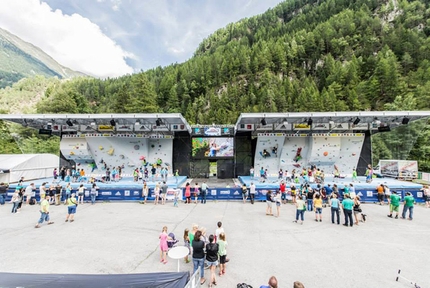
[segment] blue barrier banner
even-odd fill
[[[120,188],[116,187],[111,189],[101,188],[98,190],[98,194],[95,201],[139,201],[143,200],[142,195],[142,190],[140,189]],[[242,192],[241,188],[213,188],[207,190],[206,197],[207,200],[242,200]],[[424,196],[422,191],[415,189],[395,189],[395,190],[403,201],[407,191],[411,193],[417,203],[424,203]],[[376,190],[356,190],[355,194],[360,196],[362,202],[378,202]],[[185,200],[184,196],[185,192],[185,188],[169,188],[167,194],[166,199],[173,200],[176,192],[179,199]],[[276,191],[275,189],[256,189],[255,201],[265,201],[267,192],[270,190],[272,193]],[[15,189],[9,189],[6,194],[6,202],[11,200]],[[150,201],[155,199],[154,189],[150,187],[148,198]],[[84,201],[90,201],[90,195],[88,187],[84,194]],[[35,196],[37,201],[40,201],[39,190],[37,189]],[[63,201],[65,197],[65,194],[63,190],[62,197]],[[201,195],[199,195],[197,199],[201,200]],[[248,201],[250,201],[249,192],[248,193]],[[76,193],[74,189],[72,193]]]

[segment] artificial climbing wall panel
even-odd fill
[[[272,176],[276,175],[279,169],[280,158],[278,157],[281,155],[285,136],[276,136],[276,134],[268,134],[271,136],[258,136],[254,161],[254,165],[256,176],[259,172],[261,167],[268,170],[268,175]],[[263,154],[264,149],[269,153],[265,158]],[[275,146],[277,150],[275,154],[273,149]]]
[[[60,149],[65,159],[70,160],[77,161],[84,160],[91,160],[92,158],[87,142],[85,138],[80,138],[76,137],[74,138],[62,138],[60,142]]]
[[[317,136],[312,136],[311,143],[311,150],[309,163],[318,167],[323,166],[329,166],[333,167],[334,163],[338,161],[341,147],[341,137]]]
[[[287,135],[284,140],[282,152],[280,160],[280,166],[283,170],[287,170],[291,172],[294,169],[299,169],[303,167],[308,167],[309,165],[308,156],[310,148],[310,137],[301,135],[300,133],[295,135]]]
[[[342,174],[348,175],[352,174],[352,171],[355,167],[357,170],[358,163],[361,156],[361,152],[362,150],[365,137],[365,133],[357,133],[355,134],[349,134],[350,136],[341,137],[341,147],[339,157],[339,162],[337,162],[337,165]]]
[[[172,168],[171,170],[172,165],[173,153],[173,139],[149,139],[148,148],[148,158],[147,160],[151,163],[155,163],[157,159],[162,159],[163,163],[164,166],[168,166],[169,168],[169,173],[172,173]]]

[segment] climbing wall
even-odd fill
[[[341,147],[339,155],[339,161],[335,163],[338,167],[342,175],[351,175],[353,170],[353,169],[357,167],[363,145],[364,141],[365,135],[364,133],[357,133],[355,134],[344,134],[341,138]]]
[[[78,161],[83,160],[91,160],[92,158],[86,139],[81,137],[67,138],[63,137],[61,140],[60,145],[60,149],[65,158],[68,160]]]
[[[294,169],[298,169],[309,166],[308,155],[309,150],[310,146],[310,138],[305,134],[292,134],[290,135],[286,135],[283,145],[282,151],[280,159],[280,166],[283,170],[287,170],[291,172]]]
[[[341,137],[319,136],[312,136],[311,141],[311,151],[309,159],[309,163],[318,167],[323,166],[329,166],[333,167],[333,166],[339,157],[341,146]]]
[[[124,175],[128,174],[131,175],[134,169],[143,165],[143,158],[150,164],[155,163],[158,158],[162,159],[164,165],[170,164],[172,160],[173,139],[158,139],[117,137],[87,137],[88,146],[92,156],[97,166],[95,173],[101,173],[105,170],[103,162],[110,168],[120,166],[122,166]]]
[[[254,166],[257,176],[259,172],[261,167],[268,170],[268,176],[276,176],[279,170],[280,156],[282,152],[284,140],[285,138],[284,134],[268,133],[262,133],[258,135],[255,155],[254,162]],[[263,151],[265,150],[270,154],[263,158]],[[278,148],[277,149],[277,153],[272,152],[274,147]]]

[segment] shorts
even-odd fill
[[[272,208],[272,202],[268,201],[266,201],[268,207],[271,208]]]
[[[276,205],[277,207],[281,206],[281,202],[276,202]]]
[[[315,213],[318,214],[322,214],[322,208],[318,207],[315,208]]]
[[[68,214],[75,214],[76,212],[76,206],[74,205],[72,206],[68,206]]]
[[[85,194],[83,193],[78,193],[78,196],[83,196]]]
[[[425,201],[428,202],[430,202],[430,195],[426,195],[425,197]]]
[[[399,212],[399,206],[395,206],[391,204],[390,205],[390,212],[394,212],[392,211],[396,212]]]
[[[226,262],[226,255],[221,255],[223,256],[219,256],[219,263],[221,264],[225,264]]]
[[[210,262],[208,261],[207,263],[208,267],[215,266],[215,267],[218,266],[218,261]]]

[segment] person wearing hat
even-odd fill
[[[74,215],[76,212],[77,204],[78,206],[77,201],[75,195],[77,194],[73,193],[72,193],[70,198],[67,199],[68,210],[68,214],[67,214],[65,222],[69,222],[70,219],[70,222],[74,222]]]
[[[386,216],[389,216],[387,217],[392,218],[393,211],[396,212],[395,220],[396,219],[398,219],[399,213],[400,200],[401,198],[397,193],[396,191],[392,191],[392,193],[390,196],[390,214]]]

